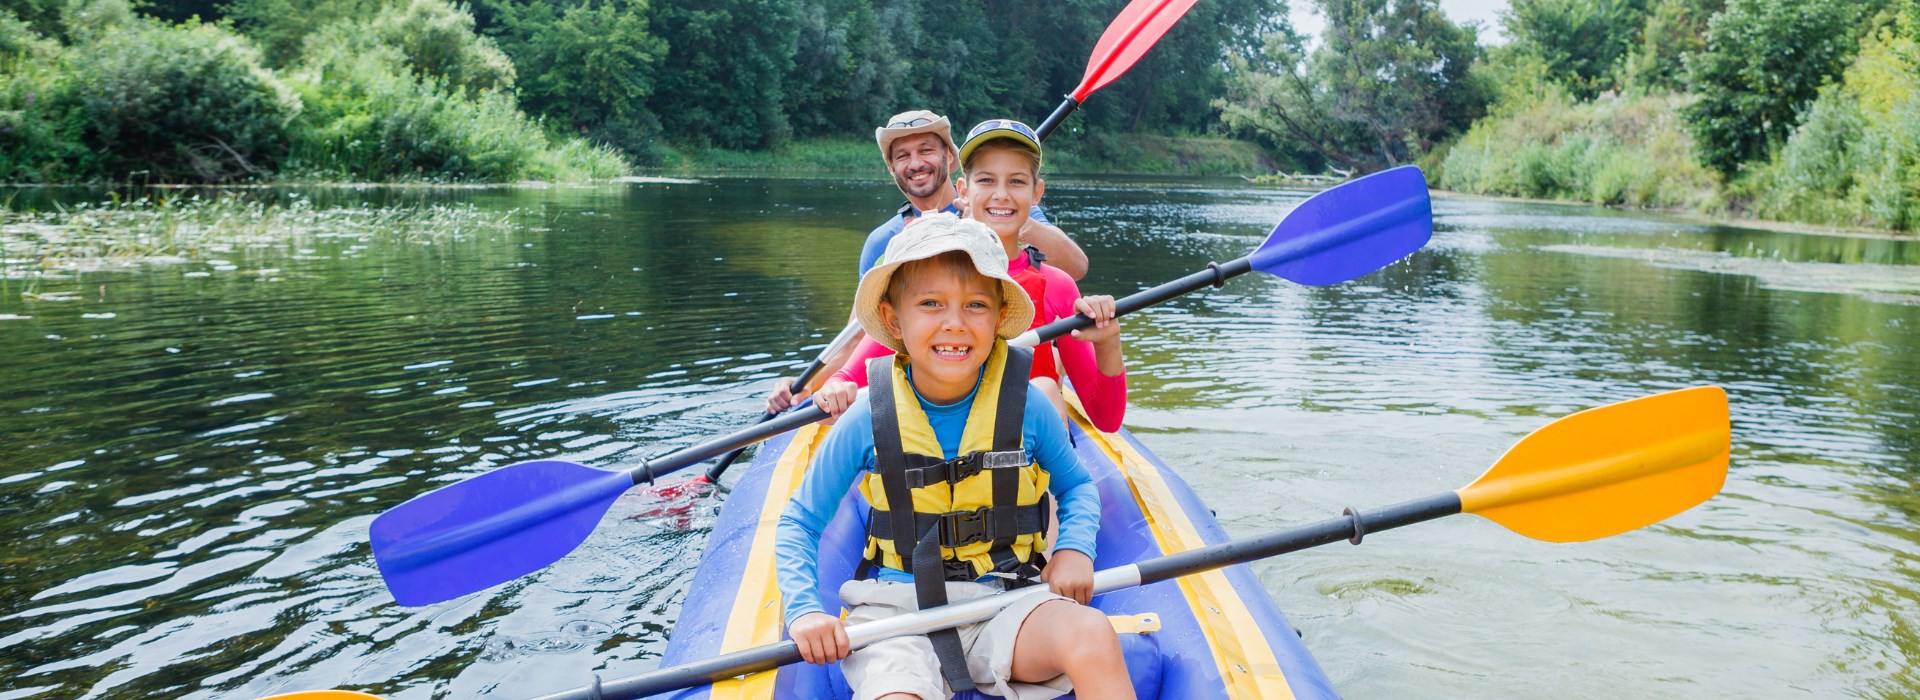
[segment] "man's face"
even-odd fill
[[[912,197],[929,197],[947,184],[948,162],[948,149],[945,141],[932,133],[913,134],[896,139],[888,147],[888,165],[900,190]]]

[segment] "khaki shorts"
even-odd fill
[[[982,693],[1021,700],[1046,700],[1072,691],[1070,682],[1064,674],[1039,684],[1022,683],[1011,681],[1012,651],[1021,625],[1038,605],[1055,600],[1072,600],[1055,594],[1029,595],[985,621],[957,627],[970,675]],[[953,694],[948,690],[931,642],[924,636],[916,635],[885,640],[855,651],[840,664],[856,700],[872,700],[888,693],[911,693],[925,700],[945,700]],[[914,585],[867,580],[851,580],[838,589],[841,600],[851,609],[845,623],[852,625],[916,611],[918,607]],[[947,582],[949,602],[959,602],[1003,592],[1001,586],[964,582]]]

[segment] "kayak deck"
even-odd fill
[[[1281,612],[1246,566],[1236,566],[1097,596],[1091,603],[1115,619],[1117,629],[1159,626],[1149,631],[1120,635],[1139,698],[1336,698],[1330,683]],[[667,666],[784,640],[781,598],[774,579],[773,540],[780,513],[800,483],[827,428],[813,424],[766,442],[733,489],[713,529],[661,664]],[[1078,454],[1093,477],[1104,504],[1095,565],[1099,570],[1227,540],[1212,514],[1179,476],[1123,429],[1113,434],[1094,430],[1076,399],[1068,398],[1075,415],[1069,427]],[[663,696],[675,698],[851,697],[837,663],[826,667],[798,664]],[[823,533],[820,557],[821,596],[830,610],[840,607],[837,589],[854,571],[865,536],[866,505],[853,490]],[[989,697],[965,692],[957,697]]]

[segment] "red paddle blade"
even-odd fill
[[[1096,45],[1082,82],[1071,94],[1079,102],[1125,73],[1143,56],[1196,4],[1197,0],[1133,0],[1108,27]]]

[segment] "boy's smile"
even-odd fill
[[[947,403],[960,400],[974,390],[980,369],[993,345],[1002,312],[999,282],[975,273],[948,269],[932,268],[913,271],[912,277],[906,280],[898,303],[891,299],[881,302],[881,318],[907,348],[915,390],[930,402]]]

